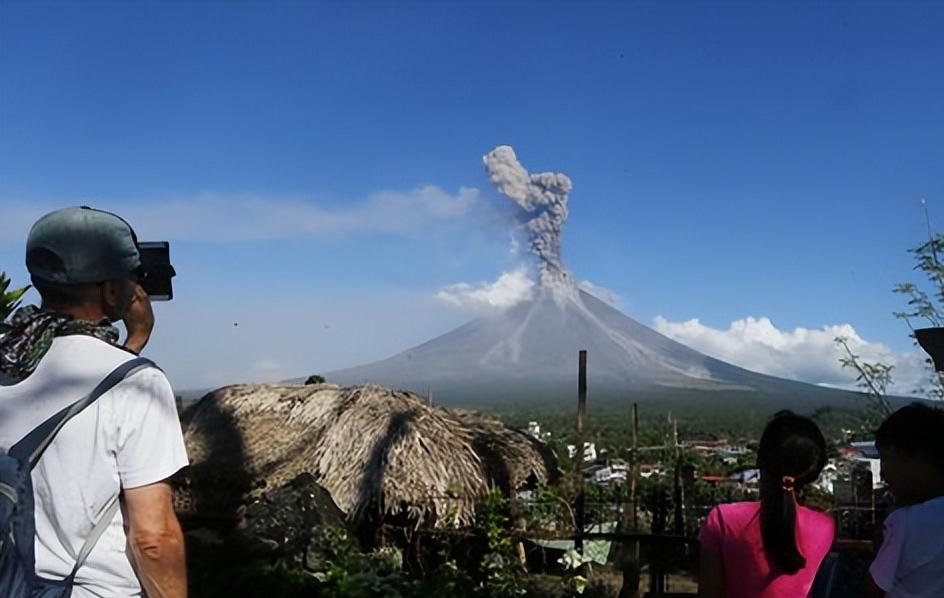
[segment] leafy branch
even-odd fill
[[[8,291],[11,281],[4,272],[0,272],[0,321],[5,320],[19,306],[22,296],[29,290],[29,286]]]
[[[944,304],[944,267],[938,257],[944,248],[944,235],[937,234],[930,237],[928,241],[917,247],[908,250],[915,258],[916,264],[914,269],[923,272],[928,280],[936,290],[933,295],[929,295],[915,284],[910,282],[897,284],[892,291],[907,297],[907,310],[894,313],[895,317],[905,320],[913,330],[910,319],[915,318],[925,319],[931,326],[939,327],[944,326],[944,316],[941,308]]]
[[[934,327],[944,327],[944,267],[939,256],[944,249],[944,234],[930,234],[930,224],[928,241],[917,247],[908,250],[915,258],[916,264],[914,269],[923,272],[927,280],[935,290],[931,293],[926,292],[917,285],[911,282],[902,283],[895,286],[892,291],[907,298],[907,310],[894,312],[894,317],[905,320],[911,331],[911,337],[914,338],[915,327],[912,323],[912,319],[919,319]],[[944,379],[940,373],[934,371],[932,363],[929,359],[925,361],[931,366],[930,388],[918,389],[916,393],[926,394],[932,398],[944,399]]]
[[[875,403],[885,416],[891,415],[893,411],[887,397],[887,389],[892,380],[891,373],[895,366],[879,362],[870,363],[862,360],[860,356],[854,353],[849,346],[847,337],[837,336],[833,341],[845,351],[845,355],[839,358],[841,365],[846,368],[851,368],[857,372],[856,385],[864,391]]]

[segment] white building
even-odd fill
[[[594,462],[597,458],[597,453],[595,443],[589,442],[584,442],[584,462]],[[576,457],[577,449],[576,445],[567,444],[568,457],[572,459]]]
[[[598,470],[593,473],[592,481],[597,484],[605,485],[610,483],[619,482],[625,482],[627,478],[627,471],[617,466],[607,466]]]
[[[537,439],[541,439],[541,428],[539,422],[535,421],[529,421],[527,430],[529,435]]]
[[[863,463],[870,471],[872,476],[872,488],[877,488],[883,486],[883,481],[881,475],[881,463],[878,451],[873,440],[863,442],[851,442],[851,450],[845,451],[845,458],[850,461]]]
[[[649,478],[653,476],[659,477],[663,476],[667,472],[660,466],[654,465],[643,464],[639,466],[639,473],[640,477],[645,478]]]
[[[826,492],[833,494],[835,490],[835,483],[838,478],[838,472],[836,463],[831,459],[825,466],[816,482],[813,483],[813,486],[817,487]]]
[[[728,478],[732,481],[741,484],[757,484],[760,479],[760,473],[759,469],[747,469],[733,474]]]

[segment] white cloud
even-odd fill
[[[419,232],[434,224],[461,219],[469,213],[480,197],[480,192],[474,188],[460,188],[457,193],[451,194],[435,186],[424,186],[406,192],[381,191],[342,207],[327,207],[314,201],[293,197],[268,197],[250,194],[231,195],[206,193],[191,197],[176,197],[160,200],[86,202],[96,207],[116,212],[132,223],[141,238],[158,238],[177,241],[216,242],[244,241],[367,233],[409,234]],[[22,242],[33,222],[45,213],[63,206],[12,201],[3,201],[3,217],[0,221],[0,241]]]
[[[588,280],[585,280],[578,283],[579,288],[600,300],[615,307],[620,307],[622,303],[622,298],[619,294],[612,290],[594,283]]]
[[[671,322],[660,316],[656,316],[653,327],[659,332],[705,354],[757,372],[816,384],[854,389],[856,375],[852,370],[842,367],[838,360],[844,353],[833,340],[838,336],[845,337],[852,351],[868,362],[880,361],[894,366],[892,393],[907,395],[924,385],[929,373],[924,362],[925,356],[917,350],[909,352],[896,352],[881,343],[868,341],[860,337],[852,325],[842,324],[813,329],[799,327],[792,330],[780,330],[766,317],[757,318],[749,317],[732,322],[726,330],[703,325],[697,318],[681,322]]]
[[[484,282],[475,284],[461,283],[451,285],[439,291],[435,296],[439,301],[465,311],[479,313],[507,309],[532,298],[534,294],[535,284],[528,274],[526,268],[522,267],[511,272],[504,272],[495,282]]]

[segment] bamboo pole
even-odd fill
[[[582,535],[585,530],[585,503],[583,470],[584,450],[584,422],[586,415],[587,385],[587,350],[579,350],[578,369],[578,402],[576,426],[577,445],[576,450],[575,477],[575,489],[576,493],[575,500],[575,549],[583,555],[583,540]]]
[[[632,408],[632,455],[631,466],[630,499],[632,511],[632,517],[633,531],[638,531],[638,499],[637,495],[639,472],[639,422],[638,403],[634,402]],[[638,545],[634,548],[638,549]]]
[[[683,535],[685,530],[684,495],[681,476],[681,455],[680,446],[678,438],[678,423],[677,418],[673,418],[672,425],[672,430],[674,453],[674,486],[673,491],[674,513],[674,532],[678,535]]]

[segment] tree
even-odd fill
[[[306,385],[325,384],[326,380],[323,376],[315,374],[310,376],[306,379],[305,384]]]
[[[893,292],[905,296],[907,300],[907,310],[894,312],[894,316],[905,321],[911,331],[910,338],[915,339],[913,320],[922,320],[932,327],[944,327],[944,269],[939,256],[944,247],[944,234],[930,234],[928,241],[907,251],[914,255],[916,263],[914,269],[923,273],[933,290],[929,293],[913,282],[900,283],[893,288]],[[835,341],[845,352],[839,360],[843,367],[854,369],[857,373],[856,384],[873,399],[876,407],[886,416],[891,413],[892,409],[887,399],[887,389],[892,380],[891,372],[894,366],[878,362],[865,362],[852,351],[846,337],[835,337]],[[926,358],[930,371],[930,386],[918,389],[914,392],[944,401],[944,377],[934,369],[932,359]]]
[[[914,338],[914,327],[912,323],[914,319],[922,320],[933,327],[944,327],[944,267],[941,263],[939,256],[944,247],[944,235],[939,233],[930,236],[928,241],[908,251],[915,256],[916,264],[914,269],[922,272],[933,288],[930,294],[912,282],[902,283],[894,287],[893,292],[906,296],[908,309],[894,313],[895,317],[904,320],[911,331],[910,337]],[[939,400],[944,399],[944,380],[941,373],[935,371],[931,359],[927,357],[926,361],[931,371],[930,386],[920,390],[925,394]]]
[[[838,359],[844,368],[851,368],[857,372],[856,385],[864,391],[874,401],[874,405],[880,410],[882,417],[887,417],[893,411],[887,398],[887,389],[892,380],[891,372],[894,366],[878,362],[873,363],[862,361],[859,355],[855,354],[849,346],[847,337],[838,336],[833,340],[844,350],[845,355]]]
[[[10,291],[8,291],[11,282],[4,272],[0,272],[0,321],[4,320],[19,306],[22,296],[31,288],[28,286]]]

